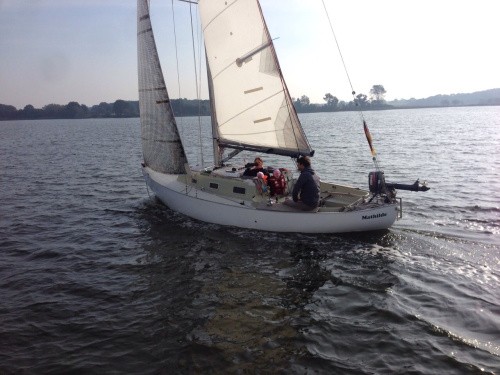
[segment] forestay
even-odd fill
[[[281,73],[274,48],[257,0],[199,0],[199,7],[205,42],[214,113],[214,136],[218,141],[219,146],[292,156],[305,155],[312,155],[312,150],[303,131]]]
[[[149,14],[148,0],[138,0],[137,30],[138,34],[138,64],[139,98],[143,155],[145,165],[158,172],[170,174],[178,174],[185,173],[185,165],[187,161],[172,111],[159,60]]]

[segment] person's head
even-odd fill
[[[311,166],[310,158],[307,156],[302,156],[297,159],[297,165],[299,170],[301,170],[303,169]]]
[[[260,167],[264,166],[263,165],[263,161],[260,157],[256,157],[254,161],[255,166]]]

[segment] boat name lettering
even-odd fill
[[[367,215],[363,215],[362,218],[364,220],[379,218],[385,217],[388,215],[385,213],[379,213],[381,214]]]

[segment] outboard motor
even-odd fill
[[[429,190],[430,188],[426,186],[425,182],[422,184],[417,180],[412,184],[386,183],[384,173],[381,171],[374,171],[369,173],[368,179],[369,185],[369,190],[373,195],[386,194],[394,193],[395,190],[420,191],[424,192]]]
[[[375,195],[381,194],[386,192],[386,186],[384,173],[381,171],[372,171],[374,172],[369,172],[368,180],[370,192]]]

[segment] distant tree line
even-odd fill
[[[348,102],[342,101],[330,93],[326,93],[323,98],[326,103],[319,104],[311,103],[309,97],[303,95],[299,98],[292,98],[295,109],[300,113],[345,111],[362,110],[375,110],[395,108],[412,108],[487,105],[500,105],[500,89],[494,89],[466,94],[438,95],[424,99],[403,99],[386,102],[385,97],[386,91],[383,85],[374,85],[370,90],[369,95],[353,93],[353,100]],[[127,101],[119,99],[112,103],[102,102],[91,107],[75,102],[70,102],[66,105],[50,104],[38,109],[31,105],[27,105],[22,109],[17,109],[11,105],[0,104],[0,120],[37,119],[72,119],[95,118],[123,118],[139,116],[139,101]],[[190,100],[184,99],[171,99],[173,111],[176,116],[187,116],[210,115],[210,104],[208,100]]]
[[[401,99],[392,101],[388,103],[398,108],[411,108],[434,107],[446,107],[469,106],[500,106],[500,88],[496,89],[492,89],[471,93],[462,93],[447,95],[437,95],[426,98],[418,99],[413,98],[409,99]]]
[[[139,101],[127,101],[119,99],[112,103],[102,102],[91,107],[72,101],[65,105],[49,104],[39,109],[30,104],[19,110],[10,105],[0,104],[0,120],[33,119],[74,119],[97,118],[124,118],[139,117]],[[358,94],[353,101],[347,103],[339,100],[330,93],[325,94],[325,104],[311,104],[309,98],[305,95],[298,99],[292,100],[297,112],[327,112],[347,110],[353,110],[361,108],[380,108],[387,107],[384,100],[385,88],[381,85],[375,85],[370,92],[371,96],[370,101],[365,94]],[[171,99],[171,105],[176,116],[185,116],[210,115],[210,104],[208,100]]]
[[[36,108],[32,105],[27,105],[22,109],[17,109],[11,105],[0,104],[0,120],[35,119],[74,119],[97,118],[126,118],[139,117],[139,105],[138,101],[127,101],[119,99],[112,103],[101,102],[100,104],[90,107],[73,101],[65,105],[53,104],[46,105],[40,109]],[[171,102],[173,110],[176,116],[183,116],[210,115],[210,105],[208,100],[171,99]]]
[[[318,104],[310,103],[310,99],[305,95],[303,95],[299,98],[293,99],[294,106],[299,113],[316,112],[323,112],[346,111],[358,110],[362,109],[366,110],[371,109],[387,109],[393,107],[386,103],[385,98],[386,91],[383,85],[374,85],[370,91],[370,97],[362,93],[358,94],[353,93],[353,100],[348,102],[341,101],[335,96],[330,93],[326,93],[323,99],[326,103],[324,104]]]

